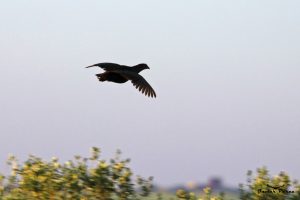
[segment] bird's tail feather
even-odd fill
[[[97,65],[93,65],[85,67],[86,68],[95,67]]]
[[[98,79],[98,80],[102,82],[107,80],[107,78],[105,74],[103,73],[101,74],[96,74],[96,75]]]

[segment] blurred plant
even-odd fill
[[[207,187],[203,189],[203,195],[198,195],[198,197],[195,193],[191,192],[188,192],[184,190],[180,189],[181,190],[177,190],[176,195],[178,199],[183,200],[224,200],[224,193],[219,194],[221,195],[216,196],[212,195],[212,191],[210,187]]]
[[[262,167],[257,169],[257,174],[254,178],[252,171],[248,171],[247,176],[247,181],[246,188],[244,184],[240,184],[240,199],[243,200],[300,200],[300,185],[295,181],[291,184],[290,177],[284,172],[282,172],[277,175],[273,177],[270,176],[268,171],[266,167]]]
[[[248,170],[247,175],[247,185],[240,184],[240,199],[243,200],[300,200],[300,186],[297,181],[291,182],[289,176],[284,172],[282,172],[277,175],[273,177],[270,176],[268,170],[264,167],[257,169],[257,173],[255,177],[253,177],[253,172]],[[221,193],[217,196],[212,195],[212,191],[210,187],[203,188],[203,195],[196,196],[195,194],[181,189],[176,192],[176,195],[179,200],[224,200],[225,198],[224,193]]]
[[[26,161],[20,164],[15,156],[10,156],[7,162],[11,169],[10,175],[6,176],[0,175],[0,200],[66,200],[70,199],[79,200],[131,200],[144,199],[150,195],[152,188],[152,176],[147,179],[137,176],[134,181],[132,170],[128,167],[129,159],[121,159],[121,152],[117,151],[115,157],[107,161],[100,158],[101,152],[99,148],[93,147],[91,150],[91,156],[87,158],[76,156],[71,160],[64,163],[60,163],[58,158],[54,157],[49,161],[45,161],[38,157],[30,155]],[[271,177],[267,169],[265,167],[257,169],[257,175],[253,176],[253,171],[248,171],[246,185],[240,184],[240,200],[300,200],[300,186],[297,181],[291,182],[290,177],[284,172],[279,173],[277,176]],[[175,199],[183,200],[225,200],[224,193],[217,195],[213,194],[211,188],[206,187],[200,195],[183,190],[177,190]],[[163,195],[158,194],[156,199],[160,200],[164,199]]]
[[[133,181],[133,174],[128,166],[129,159],[123,160],[120,158],[121,152],[117,152],[115,157],[108,162],[105,160],[100,160],[100,149],[93,146],[90,158],[83,158],[80,156],[75,156],[74,160],[71,160],[64,163],[59,163],[58,158],[53,157],[50,162],[45,161],[40,158],[31,155],[22,165],[18,164],[17,159],[13,156],[9,156],[8,163],[11,167],[11,173],[8,177],[0,176],[0,199],[9,200],[28,200],[33,199],[40,200],[44,199],[55,200],[65,200],[69,199],[82,200],[106,200],[117,199],[122,200],[139,199],[140,197],[149,195],[152,187],[152,177],[145,179],[138,176],[137,181]]]

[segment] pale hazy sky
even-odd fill
[[[76,154],[87,155],[91,146],[101,147],[105,158],[109,158],[118,148],[124,152],[123,157],[132,159],[131,166],[138,175],[155,177],[155,182],[166,185],[190,181],[205,181],[212,176],[222,176],[227,184],[236,185],[246,180],[245,171],[266,165],[273,175],[285,170],[295,179],[300,179],[300,11],[300,1],[265,0],[191,1],[142,1],[138,0],[120,1],[90,1],[58,0],[40,1],[36,0],[20,1],[15,0],[0,2],[0,98],[0,170],[6,170],[5,163],[8,154],[12,153],[24,160],[30,153],[48,159],[57,155],[63,162]],[[99,62],[113,62],[130,65],[146,62],[152,69],[141,72],[157,92],[157,99],[148,98],[142,95],[129,83],[121,85],[110,83],[99,83],[94,75],[102,70],[83,67]]]

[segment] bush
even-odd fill
[[[100,159],[100,149],[93,147],[90,158],[86,158],[79,156],[75,156],[73,160],[68,161],[64,163],[60,163],[58,159],[54,157],[51,161],[47,161],[35,156],[31,156],[23,163],[19,164],[14,156],[10,156],[8,163],[11,167],[11,174],[6,177],[0,174],[0,200],[67,200],[71,199],[78,200],[136,200],[149,196],[152,188],[152,177],[145,179],[138,176],[134,181],[132,170],[128,167],[129,159],[121,160],[121,151],[117,152],[115,157],[109,161]],[[282,172],[272,178],[266,168],[259,168],[256,175],[254,177],[252,171],[248,171],[247,184],[240,184],[240,200],[300,200],[300,186],[296,181],[292,182],[289,176]],[[183,200],[225,200],[225,194],[213,195],[211,189],[207,186],[200,195],[183,190],[177,190],[175,199]],[[164,199],[162,195],[158,195],[156,199]]]
[[[128,167],[129,159],[123,160],[120,157],[121,153],[119,150],[115,157],[108,162],[104,160],[100,160],[100,150],[93,146],[91,158],[83,158],[80,156],[75,156],[74,160],[67,161],[63,164],[59,162],[57,158],[53,158],[50,162],[45,161],[40,158],[31,155],[22,165],[18,164],[17,159],[13,156],[10,157],[8,163],[11,167],[11,175],[7,177],[0,176],[0,199],[9,200],[26,200],[35,199],[66,200],[70,199],[81,200],[105,200],[118,199],[122,200],[133,199],[138,199],[143,196],[148,196],[152,187],[152,178],[145,179],[141,177],[137,177],[136,181],[133,181],[133,174],[130,168]]]
[[[279,173],[277,176],[271,177],[267,169],[265,167],[257,169],[257,174],[254,178],[252,171],[248,171],[247,176],[248,177],[246,186],[246,188],[244,184],[240,184],[240,198],[238,199],[245,200],[300,200],[300,186],[297,181],[291,182],[290,177],[284,172]],[[195,193],[190,192],[183,190],[178,190],[176,194],[177,198],[181,200],[222,200],[226,199],[224,194],[216,195],[212,195],[212,190],[208,187],[203,190],[203,195],[195,195]]]
[[[176,193],[177,198],[180,200],[225,200],[225,196],[224,193],[220,193],[219,195],[212,195],[212,191],[210,187],[207,187],[203,189],[203,195],[201,195],[197,196],[196,194],[192,192],[188,192],[184,190],[178,190]]]
[[[243,200],[300,200],[300,186],[297,181],[291,182],[290,177],[284,172],[279,173],[277,176],[271,177],[266,167],[257,169],[257,175],[253,178],[253,171],[248,171],[247,175],[248,177],[246,186],[240,183],[240,199]]]

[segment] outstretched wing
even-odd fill
[[[152,97],[156,97],[156,94],[154,90],[150,85],[142,76],[138,74],[133,72],[123,71],[119,71],[120,75],[123,76],[128,79],[131,80],[132,84],[141,92],[147,96]]]
[[[121,70],[127,67],[125,66],[114,63],[99,63],[86,67],[87,68],[97,66],[105,70],[106,71],[110,71]]]

